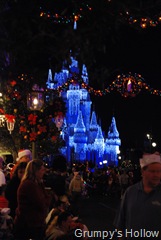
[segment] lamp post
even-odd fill
[[[11,134],[14,129],[15,122],[15,118],[14,115],[2,115],[1,113],[0,118],[0,127],[4,127],[5,126],[5,122],[7,127],[7,128],[10,134]]]
[[[146,136],[148,140],[148,147],[150,154],[151,152],[151,144],[152,138],[150,134],[148,133]]]
[[[29,110],[33,111],[33,114],[36,115],[36,111],[39,111],[43,108],[44,104],[44,90],[39,88],[39,86],[35,84],[32,89],[32,91],[28,94],[27,99],[27,106]],[[37,155],[36,146],[36,140],[34,141],[32,141],[32,159],[35,159]],[[32,131],[32,133],[35,133],[35,126],[33,126]]]

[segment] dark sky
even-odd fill
[[[157,149],[161,150],[161,129],[160,125],[161,121],[161,116],[160,112],[161,108],[161,97],[149,93],[151,92],[143,93],[142,92],[132,98],[124,98],[118,93],[114,93],[106,94],[106,96],[100,97],[92,97],[94,100],[96,111],[101,121],[103,129],[107,133],[113,113],[115,117],[123,148],[129,148],[142,147],[147,133],[151,134],[153,139],[157,144]],[[160,61],[161,51],[161,26],[156,27],[150,27],[147,29],[140,29],[139,31],[132,28],[127,28],[122,31],[122,35],[117,47],[112,49],[108,56],[111,60],[111,66],[119,69],[118,74],[128,74],[129,72],[141,74],[147,84],[152,88],[161,90],[161,65]]]
[[[160,132],[160,127],[161,117],[160,115],[161,97],[150,95],[143,95],[140,93],[139,95],[133,98],[129,98],[129,99],[121,97],[116,94],[109,94],[108,96],[100,97],[95,97],[96,111],[102,124],[103,130],[107,133],[109,127],[114,114],[116,120],[117,128],[119,132],[122,143],[122,148],[138,148],[142,147],[147,133],[151,133],[154,141],[158,144],[159,149],[161,145]]]

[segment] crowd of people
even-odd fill
[[[158,231],[158,235],[161,236],[161,227],[159,221],[161,218],[161,187],[160,183],[161,177],[161,157],[159,153],[149,154],[144,154],[142,159],[140,159],[140,174],[136,173],[133,169],[111,168],[90,170],[88,165],[75,164],[70,169],[67,164],[66,159],[62,154],[55,157],[55,165],[49,168],[44,161],[37,159],[32,159],[32,154],[30,150],[26,149],[19,152],[16,162],[10,171],[10,174],[6,176],[4,169],[4,159],[0,156],[0,207],[1,211],[0,216],[0,239],[9,240],[61,240],[76,239],[74,232],[78,228],[87,233],[89,228],[79,218],[81,206],[81,202],[83,198],[94,197],[96,193],[107,197],[111,196],[118,197],[121,202],[113,224],[120,232],[120,239],[133,239],[129,231],[140,231],[140,229],[144,229],[148,231]],[[88,236],[84,235],[81,239],[88,239]]]
[[[45,162],[39,159],[33,159],[30,150],[26,149],[27,150],[20,151],[13,167],[10,171],[10,176],[5,176],[4,165],[4,159],[0,157],[0,197],[1,195],[0,204],[1,213],[0,218],[0,239],[9,240],[52,240],[61,239],[61,237],[65,235],[65,239],[74,239],[74,229],[79,227],[83,231],[89,229],[80,220],[78,216],[79,214],[79,204],[84,185],[84,181],[78,170],[74,168],[72,174],[67,174],[67,165],[65,157],[59,154],[56,161],[61,162],[60,166],[54,167],[49,169],[46,165]]]

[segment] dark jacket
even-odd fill
[[[47,215],[51,200],[51,198],[45,191],[44,186],[30,180],[25,180],[19,187],[17,193],[18,206],[16,210],[16,214],[15,221],[16,228],[20,226],[20,228],[25,226],[25,229],[30,228],[36,227],[36,228],[40,227],[44,227],[45,221],[45,219]]]
[[[19,186],[20,182],[20,179],[19,178],[15,176],[16,177],[11,178],[7,184],[5,191],[5,196],[7,199],[9,203],[8,207],[10,208],[10,214],[12,217],[13,219],[15,216],[15,211],[17,207],[17,190]]]

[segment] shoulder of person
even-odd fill
[[[27,179],[21,182],[19,187],[22,188],[27,188],[25,189],[29,188],[30,189],[37,188],[38,184],[35,182],[31,180]]]

